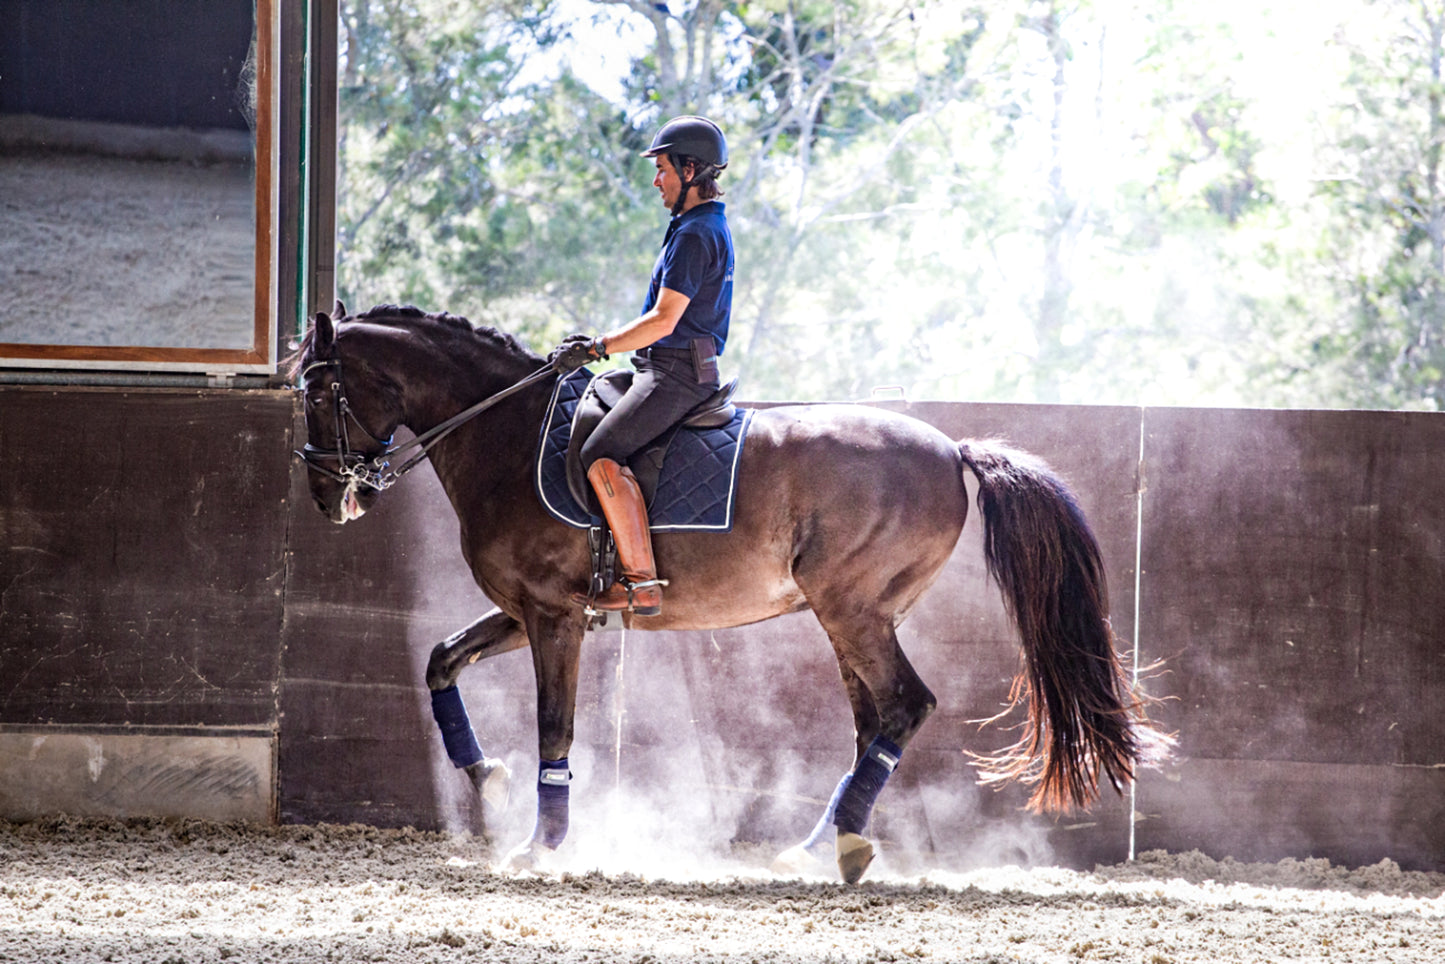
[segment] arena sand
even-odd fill
[[[768,854],[743,850],[697,867],[675,857],[660,874],[590,867],[562,852],[556,865],[538,873],[499,870],[480,838],[352,826],[265,827],[180,821],[55,820],[0,825],[0,961],[143,962],[150,964],[369,961],[474,962],[798,962],[1201,962],[1445,962],[1445,875],[1403,872],[1391,862],[1345,870],[1318,859],[1257,865],[1213,860],[1200,854],[1145,853],[1136,861],[1083,873],[1051,867],[981,869],[965,873],[890,874],[885,866],[856,888],[820,877],[779,877],[767,870]]]
[[[252,176],[248,165],[233,163],[202,164],[68,154],[5,153],[0,135],[0,323],[0,343],[241,349],[251,347],[255,284]]]

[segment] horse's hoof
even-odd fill
[[[839,832],[836,841],[837,864],[843,880],[848,884],[857,884],[874,858],[874,850],[870,842],[860,835],[848,832]]]
[[[499,813],[505,810],[510,796],[510,770],[500,759],[489,758],[465,767],[468,776],[486,806]]]
[[[504,859],[502,865],[503,869],[516,872],[527,871],[539,871],[545,858],[556,851],[540,844],[533,840],[529,840],[514,848]]]
[[[827,877],[829,873],[826,863],[801,844],[783,850],[772,862],[770,868],[773,873],[785,876],[818,876]]]

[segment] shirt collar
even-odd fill
[[[721,213],[726,209],[723,202],[714,199],[710,199],[699,204],[671,219],[672,223],[678,223],[684,220],[713,211]]]
[[[723,202],[715,200],[708,200],[678,215],[671,218],[665,233],[662,244],[665,248],[676,231],[686,222],[711,211],[715,208],[715,213],[723,214],[725,210]]]

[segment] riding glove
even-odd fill
[[[548,356],[549,363],[561,374],[566,374],[584,366],[593,361],[608,358],[601,346],[601,340],[585,334],[572,334],[562,341]]]

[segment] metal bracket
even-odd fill
[[[900,401],[909,405],[906,387],[901,385],[884,385],[873,387],[869,398],[873,401]]]

